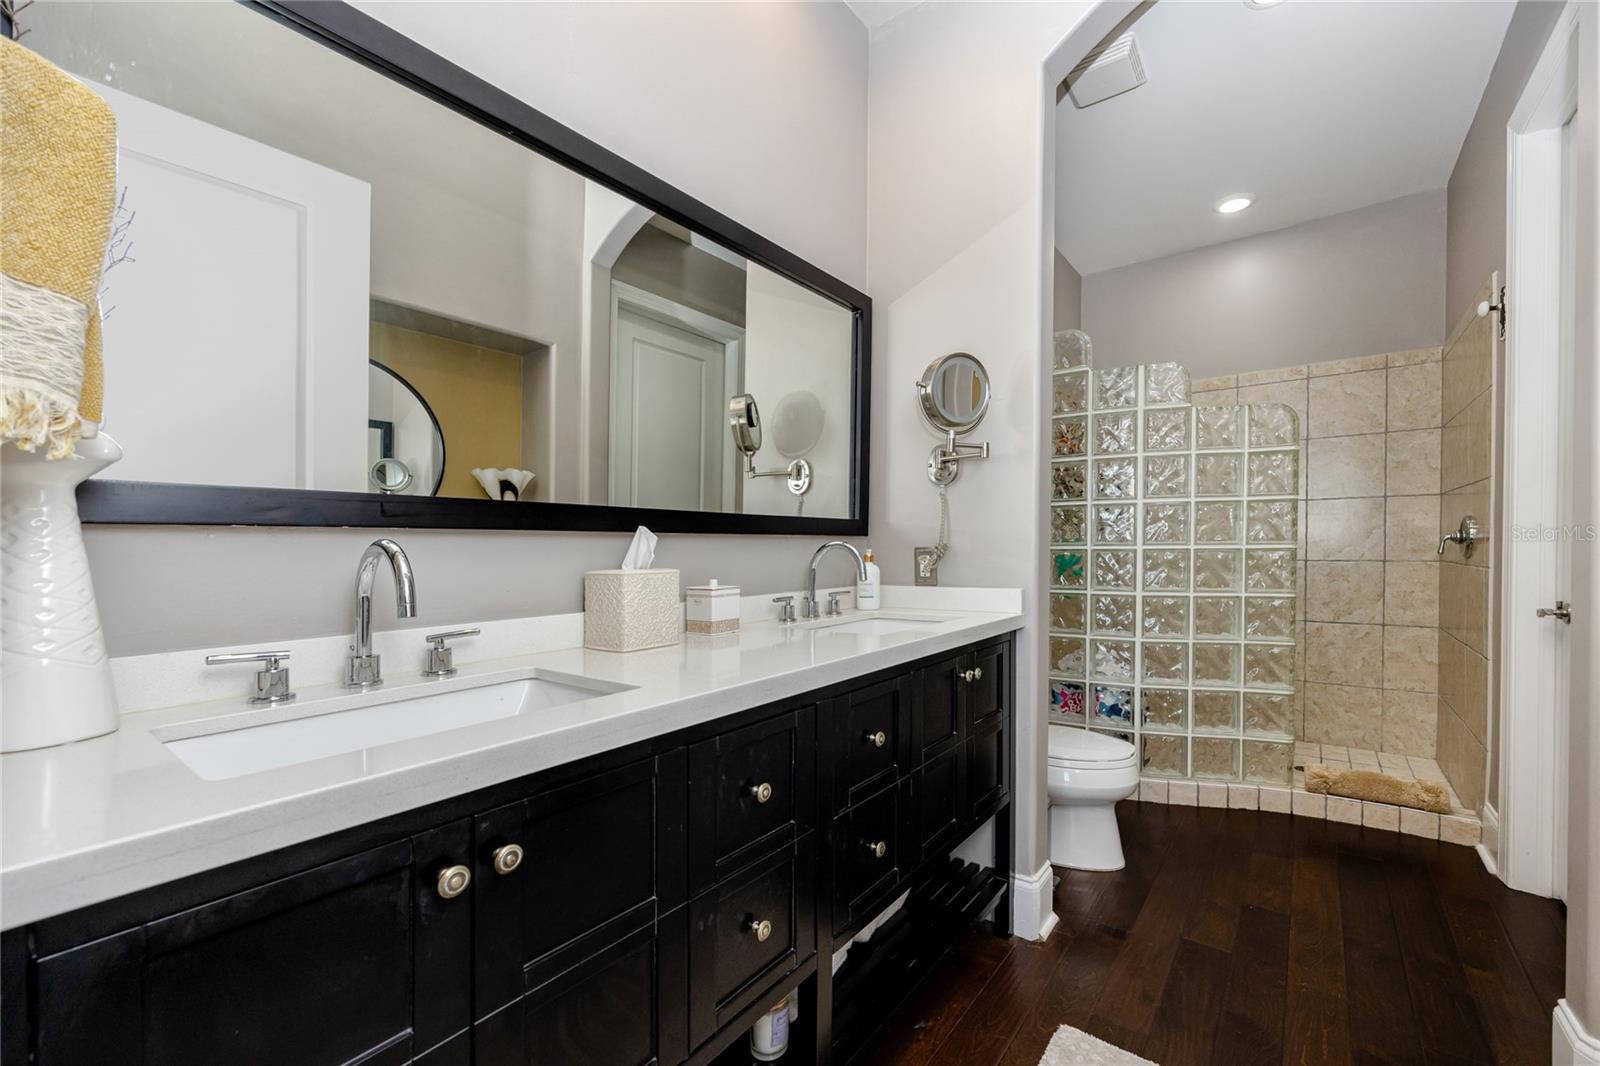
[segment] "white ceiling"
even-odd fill
[[[1252,10],[1240,0],[1161,0],[1133,25],[1148,78],[1146,85],[1081,111],[1065,96],[1057,107],[1057,247],[1081,274],[1089,274],[1280,228],[1445,185],[1489,77],[1515,4],[1499,0],[1365,3],[1334,0],[1290,0],[1270,9]],[[1214,205],[1235,193],[1253,197],[1255,205],[1233,216],[1218,215]]]
[[[923,0],[845,0],[845,3],[870,32],[919,4]]]

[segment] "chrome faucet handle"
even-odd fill
[[[1462,554],[1464,558],[1471,558],[1480,530],[1479,522],[1472,514],[1462,518],[1457,530],[1441,536],[1438,548],[1438,555],[1443,556],[1447,543],[1455,543],[1462,546]]]
[[[828,603],[826,609],[826,614],[830,616],[836,616],[841,615],[842,611],[840,604],[840,597],[844,594],[840,591],[835,591],[828,594]]]
[[[786,624],[794,623],[796,619],[793,594],[773,597],[772,602],[779,605],[779,611],[778,622]]]
[[[438,678],[453,676],[457,671],[453,664],[453,650],[446,645],[447,641],[455,638],[478,635],[481,631],[478,627],[469,627],[426,635],[425,639],[429,644],[426,667],[422,676]]]
[[[248,699],[251,704],[271,704],[288,702],[295,698],[295,693],[291,690],[289,668],[279,665],[290,658],[289,651],[264,651],[260,652],[226,653],[207,655],[204,661],[208,665],[220,665],[250,662],[261,662],[265,666],[255,674],[253,695]]]

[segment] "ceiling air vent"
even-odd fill
[[[1129,32],[1091,53],[1072,70],[1067,79],[1068,91],[1076,107],[1082,109],[1131,90],[1145,83],[1146,75],[1134,34]]]

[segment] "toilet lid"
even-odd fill
[[[1106,763],[1127,761],[1135,755],[1135,749],[1132,744],[1109,735],[1071,726],[1051,725],[1049,729],[1049,760],[1078,763]]]

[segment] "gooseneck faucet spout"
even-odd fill
[[[368,688],[381,684],[380,656],[372,653],[371,640],[371,611],[372,589],[379,562],[387,559],[394,575],[397,615],[400,619],[414,617],[416,613],[414,574],[408,557],[399,544],[389,538],[378,538],[367,547],[361,558],[357,572],[354,633],[345,683],[348,687]]]
[[[808,619],[817,618],[819,614],[816,592],[819,560],[831,549],[842,549],[850,553],[856,561],[859,579],[864,582],[868,579],[865,560],[859,551],[852,545],[844,541],[836,540],[824,543],[815,551],[810,564],[807,596],[802,603],[802,617]]]

